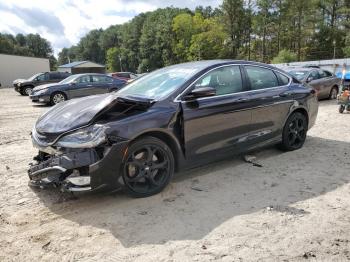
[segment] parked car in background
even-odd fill
[[[281,148],[287,151],[297,150],[303,146],[308,130],[314,125],[318,110],[318,102],[314,90],[294,79],[283,71],[265,64],[231,60],[213,60],[187,63],[166,67],[152,72],[129,84],[116,93],[97,96],[91,96],[59,104],[39,118],[32,131],[32,141],[34,146],[39,149],[39,154],[34,158],[37,162],[30,166],[28,173],[32,185],[44,187],[52,184],[57,185],[68,191],[84,191],[123,188],[133,196],[144,197],[158,193],[169,183],[175,170],[206,164],[212,161],[270,144],[280,144]]]
[[[19,92],[22,95],[26,95],[26,96],[30,95],[34,87],[44,84],[52,83],[56,83],[61,81],[71,75],[70,73],[66,72],[43,72],[34,75],[28,79],[19,79],[14,81],[13,84],[15,88],[15,91]]]
[[[128,81],[133,80],[139,77],[137,76],[139,75],[129,72],[116,72],[108,74],[114,78],[123,80]]]
[[[30,99],[34,102],[45,103],[49,104],[54,105],[69,99],[92,95],[101,94],[110,92],[118,90],[126,84],[126,81],[118,79],[115,79],[109,76],[102,74],[89,73],[87,74],[80,74],[72,75],[58,83],[42,85],[35,87],[30,95]]]
[[[284,68],[284,70],[293,76],[300,81],[308,84],[314,88],[317,93],[318,98],[321,99],[327,98],[330,99],[336,99],[338,94],[341,81],[337,76],[326,70],[319,69],[318,67],[314,67],[308,66],[310,67],[290,68]]]

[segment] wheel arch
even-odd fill
[[[308,112],[305,108],[301,107],[296,109],[291,113],[293,113],[298,112],[302,114],[306,117],[308,124],[309,122],[309,116]]]
[[[175,163],[175,171],[178,171],[181,165],[183,156],[180,144],[179,143],[174,135],[168,133],[168,132],[160,130],[150,130],[142,133],[136,136],[129,141],[132,142],[141,138],[148,137],[154,137],[159,139],[168,145],[172,152],[174,157]]]
[[[285,121],[284,126],[286,123],[288,118],[293,114],[298,112],[302,114],[306,117],[308,125],[309,127],[309,114],[307,109],[303,107],[300,106],[300,107],[295,108],[291,109],[291,110]]]
[[[61,90],[56,90],[52,91],[52,93],[50,95],[50,100],[55,94],[59,93],[61,93],[66,97],[64,98],[68,99],[68,97],[67,93]]]
[[[32,84],[25,84],[27,85],[20,86],[20,88],[23,92],[24,90],[24,89],[28,87],[33,88],[34,88],[34,85]]]

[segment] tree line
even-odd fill
[[[10,54],[15,55],[37,57],[44,58],[48,58],[50,62],[50,66],[51,70],[55,69],[57,65],[57,61],[53,54],[53,50],[51,46],[50,42],[43,38],[38,34],[27,34],[29,35],[18,34],[14,36],[10,34],[0,34],[0,53],[5,54]]]
[[[124,70],[143,72],[150,71],[168,65],[183,62],[196,60],[220,58],[252,60],[271,63],[339,58],[350,55],[350,0],[224,0],[219,8],[204,7],[200,6],[193,10],[170,7],[140,14],[129,22],[119,25],[113,25],[105,30],[100,29],[91,31],[80,40],[78,44],[69,48],[64,48],[59,55],[58,61],[61,64],[76,60],[88,60],[107,65],[108,69],[112,71]]]

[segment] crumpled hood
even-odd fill
[[[69,100],[58,104],[49,110],[37,120],[35,127],[37,132],[44,134],[57,134],[65,132],[88,124],[94,117],[98,113],[107,106],[118,97],[114,94],[105,94],[103,95],[99,95],[89,96],[78,99]]]
[[[33,91],[37,91],[48,88],[50,87],[59,85],[59,83],[51,83],[49,84],[45,84],[34,87]]]

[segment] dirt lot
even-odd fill
[[[0,261],[111,261],[304,261],[346,261],[350,260],[350,114],[338,114],[335,102],[322,100],[316,126],[310,131],[304,148],[295,152],[283,153],[273,147],[254,153],[262,167],[257,167],[243,161],[239,157],[193,170],[179,173],[163,193],[146,199],[131,199],[121,193],[79,195],[75,197],[50,190],[35,191],[27,186],[26,167],[35,153],[31,145],[29,133],[37,117],[49,107],[32,105],[28,98],[20,96],[10,89],[0,89]]]

